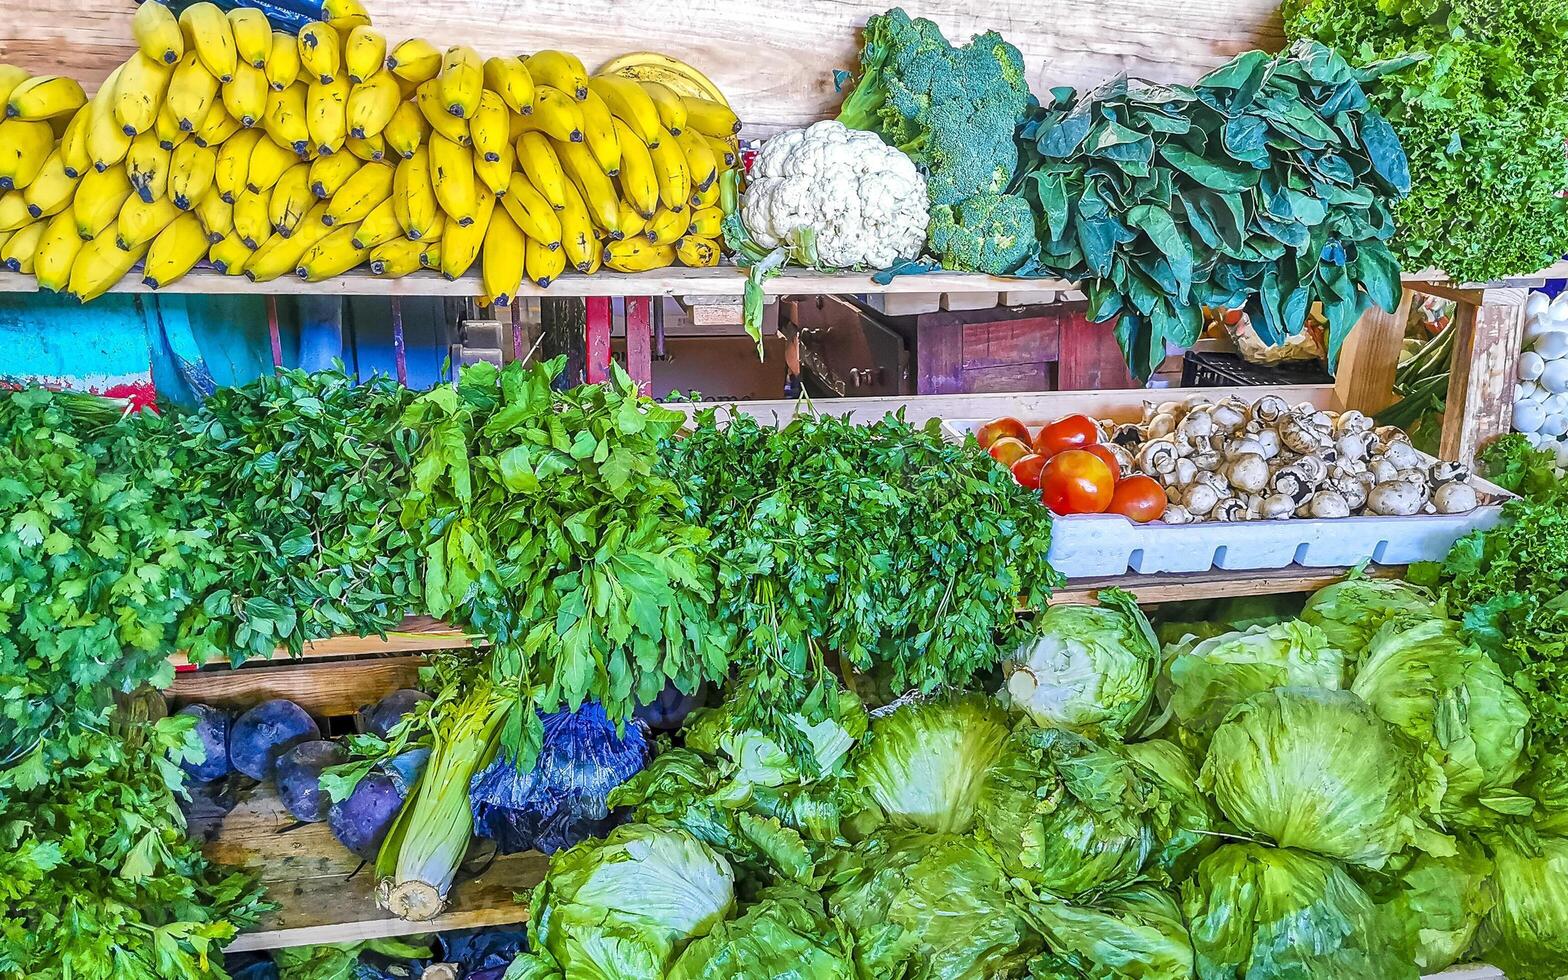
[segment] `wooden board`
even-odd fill
[[[542,880],[549,859],[535,851],[499,857],[478,878],[460,879],[451,892],[448,911],[435,920],[416,923],[398,919],[376,906],[374,872],[333,838],[325,823],[298,825],[269,790],[258,786],[225,819],[217,836],[205,848],[206,855],[221,863],[250,869],[258,873],[271,901],[281,906],[252,930],[241,935],[228,948],[229,952],[331,943],[525,922],[529,906],[513,900]]]
[[[1442,458],[1472,464],[1480,450],[1494,438],[1511,431],[1512,399],[1523,337],[1525,303],[1529,290],[1524,287],[1501,287],[1484,289],[1477,305],[1459,302],[1453,360],[1446,402],[1446,414],[1440,454]]]
[[[834,92],[832,71],[856,66],[859,29],[869,16],[887,10],[888,3],[833,0],[582,0],[573,4],[555,0],[523,4],[493,0],[423,0],[417,3],[365,0],[375,24],[393,43],[409,36],[423,36],[440,47],[469,44],[485,55],[523,53],[550,47],[574,51],[592,71],[608,58],[630,51],[659,51],[687,61],[711,77],[755,132],[805,124],[836,113],[841,97]],[[1237,53],[1256,47],[1281,47],[1276,0],[1196,0],[1178,5],[1126,0],[1061,0],[1048,9],[1024,0],[977,5],[956,0],[928,0],[910,11],[934,19],[955,42],[987,29],[996,29],[1023,52],[1032,89],[1041,91],[1056,85],[1091,86],[1123,70],[1161,81],[1191,82]],[[16,63],[36,73],[64,71],[92,89],[135,49],[129,26],[135,5],[129,0],[44,0],[9,5],[0,32],[0,61]]]
[[[419,687],[419,669],[425,662],[423,658],[409,656],[339,663],[318,661],[179,673],[166,694],[179,706],[198,702],[242,711],[270,698],[287,698],[318,718],[349,716],[394,690]],[[380,639],[336,638],[341,646]]]
[[[1277,570],[1239,571],[1211,571],[1195,573],[1113,576],[1101,578],[1071,579],[1051,596],[1051,605],[1093,603],[1100,589],[1115,587],[1130,591],[1143,604],[1232,597],[1314,592],[1343,578],[1351,568],[1310,568],[1292,567]],[[1405,566],[1369,566],[1365,573],[1379,577],[1399,577],[1405,573]]]
[[[337,636],[305,642],[300,659],[306,659],[363,654],[383,654],[421,652],[448,649],[459,649],[487,644],[482,637],[472,636],[441,621],[427,616],[412,616],[406,618],[395,631],[389,631],[386,636],[352,637]],[[189,658],[181,653],[170,659],[177,668],[189,666]],[[281,648],[274,653],[274,660],[293,659],[286,649]]]

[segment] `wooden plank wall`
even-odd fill
[[[394,41],[417,34],[441,46],[468,43],[487,55],[559,47],[577,52],[592,71],[606,58],[628,51],[656,50],[687,60],[710,75],[758,133],[831,115],[838,101],[832,89],[832,69],[854,67],[857,27],[891,4],[818,0],[540,0],[366,0],[375,23]],[[1188,81],[1243,50],[1280,47],[1277,0],[1191,0],[1178,4],[1155,4],[1140,0],[1063,0],[1045,5],[1029,0],[977,4],[963,0],[927,0],[904,8],[937,21],[951,39],[960,40],[985,29],[996,29],[1023,51],[1036,92],[1054,85],[1092,85],[1122,70],[1159,81]],[[134,0],[9,0],[0,19],[0,61],[18,64],[34,72],[70,73],[92,89],[134,49],[129,27]]]

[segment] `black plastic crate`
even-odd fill
[[[1272,367],[1252,364],[1232,353],[1190,351],[1184,354],[1181,387],[1214,387],[1327,384],[1334,382],[1318,362],[1293,362]]]

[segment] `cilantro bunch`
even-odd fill
[[[1557,195],[1568,183],[1563,148],[1568,135],[1568,0],[1284,0],[1283,11],[1288,38],[1312,37],[1335,46],[1359,64],[1424,52],[1428,59],[1368,94],[1373,106],[1390,121],[1410,160],[1411,192],[1396,208],[1396,245],[1408,269],[1435,267],[1462,281],[1483,281],[1536,271],[1568,252],[1568,209]]]
[[[741,415],[721,427],[714,412],[706,411],[687,437],[668,443],[661,467],[685,494],[688,519],[713,531],[720,621],[738,632],[733,685],[738,726],[760,728],[786,746],[802,766],[812,767],[810,748],[794,715],[812,725],[833,716],[840,670],[873,671],[896,693],[964,687],[1017,646],[1020,638],[1018,603],[1040,604],[1058,578],[1046,561],[1050,540],[1049,512],[977,446],[948,444],[934,424],[917,429],[894,415],[867,427],[839,418],[803,415],[778,430]]]

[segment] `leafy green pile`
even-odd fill
[[[1535,448],[1521,433],[1510,433],[1493,440],[1481,453],[1479,459],[1481,469],[1488,480],[1509,491],[1527,498],[1540,499],[1559,494],[1563,485],[1555,471],[1555,455],[1551,450]]]
[[[173,647],[176,621],[193,593],[214,575],[208,540],[191,525],[189,504],[179,492],[169,457],[168,424],[151,414],[124,415],[121,403],[100,398],[30,389],[0,395],[0,786],[8,763],[41,768],[58,759],[71,732],[102,729],[115,693],[173,680],[167,654]]]
[[[1374,106],[1392,125],[1409,155],[1413,178],[1409,196],[1397,207],[1395,245],[1408,268],[1440,268],[1459,281],[1483,281],[1535,271],[1568,252],[1568,213],[1558,193],[1568,182],[1562,146],[1568,137],[1568,0],[1284,0],[1285,31],[1289,38],[1316,37],[1361,63],[1425,52],[1429,59],[1402,75],[1401,82],[1369,93]]]
[[[713,575],[706,530],[688,520],[677,484],[654,473],[660,442],[679,431],[685,416],[640,397],[635,383],[617,367],[609,383],[556,391],[552,387],[565,358],[525,367],[520,361],[502,371],[486,364],[466,368],[457,387],[438,386],[410,403],[402,419],[413,471],[398,520],[423,546],[423,602],[426,613],[454,619],[491,639],[488,674],[516,704],[503,731],[503,751],[525,768],[532,765],[542,740],[540,713],[579,708],[588,697],[601,702],[610,720],[624,723],[637,703],[649,703],[670,683],[687,693],[724,676],[733,635],[713,621]]]
[[[809,745],[787,715],[798,713],[812,724],[832,715],[840,668],[883,672],[894,693],[964,686],[1016,647],[1024,632],[1014,611],[1020,600],[1038,608],[1058,578],[1045,559],[1051,542],[1049,512],[977,446],[948,444],[935,424],[919,429],[892,415],[870,425],[806,414],[777,429],[740,415],[722,427],[710,410],[698,417],[691,435],[668,444],[660,466],[685,494],[688,520],[711,530],[718,569],[717,619],[739,633],[734,658],[738,721],[776,737],[792,756],[809,766]]]
[[[192,717],[174,716],[151,722],[126,723],[110,734],[79,732],[67,737],[61,761],[47,771],[12,770],[10,785],[0,793],[0,976],[24,976],[41,980],[100,978],[119,980],[223,980],[220,949],[267,909],[249,874],[223,872],[202,856],[199,844],[188,839],[175,797],[184,778],[178,762],[201,754]]]
[[[1390,208],[1409,189],[1410,175],[1399,141],[1386,121],[1369,107],[1363,86],[1399,64],[1353,69],[1333,49],[1304,40],[1279,57],[1250,51],[1204,77],[1192,89],[1118,77],[1081,96],[1070,88],[1054,89],[1019,132],[1025,149],[1019,187],[1035,206],[1041,268],[1085,284],[1093,321],[1111,321],[1132,373],[1146,379],[1164,356],[1166,342],[1189,347],[1203,328],[1202,306],[1246,307],[1261,339],[1273,345],[1302,330],[1309,310],[1319,302],[1329,323],[1328,352],[1331,366],[1348,332],[1372,303],[1392,312],[1399,298],[1399,264],[1385,244],[1394,231]]]
[[[399,523],[402,489],[408,483],[406,451],[392,431],[414,394],[384,375],[360,383],[335,370],[311,374],[296,370],[265,376],[243,387],[218,389],[198,411],[176,421],[181,440],[173,460],[183,490],[194,502],[194,529],[209,537],[224,568],[223,579],[187,611],[180,624],[180,643],[197,663],[216,654],[238,663],[250,656],[268,657],[280,645],[297,654],[305,641],[336,634],[372,635],[390,629],[418,605],[417,541]]]

